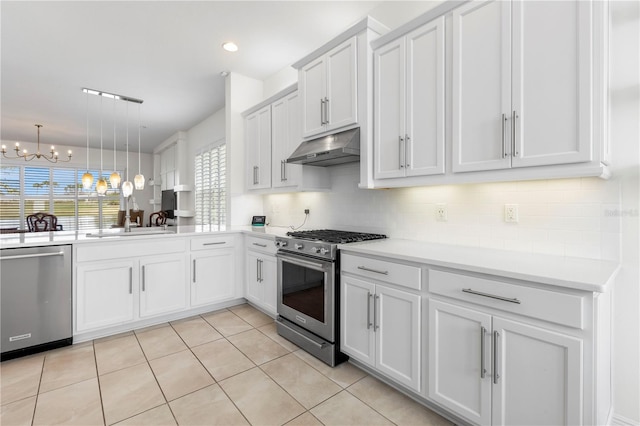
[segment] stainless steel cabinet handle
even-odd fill
[[[371,297],[373,296],[369,291],[367,294],[367,329],[370,329],[372,325],[370,316],[371,306]]]
[[[324,99],[325,117],[325,123],[323,124],[329,124],[329,100],[326,96]]]
[[[357,269],[375,273],[386,275],[388,275],[388,271],[384,271],[372,269],[368,268],[364,266],[358,266]]]
[[[263,282],[263,260],[261,259],[259,259],[259,281],[262,282]]]
[[[400,168],[404,168],[403,150],[404,152],[403,145],[404,140],[402,136],[399,136],[399,162]]]
[[[260,282],[260,275],[259,264],[260,260],[258,259],[256,259],[256,282]]]
[[[267,247],[267,244],[263,244],[257,243],[253,242],[255,243],[252,243],[253,245],[265,248]]]
[[[65,252],[61,251],[60,252],[33,254],[18,255],[12,256],[8,256],[0,257],[0,260],[9,260],[18,259],[29,258],[42,257],[59,256],[63,256]]]
[[[142,269],[142,291],[145,291],[145,267],[143,264]]]
[[[286,160],[281,160],[281,181],[287,181],[286,170]]]
[[[483,325],[481,328],[480,347],[481,352],[480,361],[480,376],[483,380],[484,379],[486,374],[485,361],[485,339],[486,329]]]
[[[196,259],[194,259],[193,262],[193,275],[192,282],[195,283],[196,283]]]
[[[513,157],[517,157],[519,156],[517,140],[517,122],[519,117],[516,111],[514,110],[512,114],[512,153]]]
[[[405,144],[404,155],[405,167],[409,168],[408,167],[410,166],[409,162],[407,162],[409,147],[411,140],[409,136],[410,135],[405,135]]]
[[[495,299],[512,303],[521,304],[520,300],[516,298],[508,298],[501,296],[481,292],[473,290],[469,288],[470,289],[462,289],[463,292],[481,296]]]
[[[374,298],[374,331],[378,330],[380,327],[379,328],[378,308],[379,301],[380,297],[376,294]]]
[[[132,283],[132,279],[133,269],[131,266],[129,269],[129,294],[132,294],[133,287]]]
[[[497,385],[500,378],[498,371],[499,366],[498,357],[499,347],[498,340],[500,336],[498,331],[494,331],[493,336],[493,383]]]
[[[324,99],[321,98],[320,100],[321,104],[320,112],[321,116],[321,125],[324,125],[325,123],[325,115],[324,117],[325,111],[325,103]]]
[[[502,157],[505,158],[508,156],[506,145],[506,125],[507,119],[506,114],[503,113],[502,116]]]
[[[204,246],[219,245],[227,244],[226,243],[226,242],[222,241],[224,242],[213,242],[205,243],[201,244]]]

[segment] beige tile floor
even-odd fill
[[[186,425],[319,425],[362,425],[387,424],[410,425],[450,425],[448,421],[413,401],[347,362],[332,369],[276,334],[274,321],[248,304],[228,309],[9,361],[0,364],[1,425]]]

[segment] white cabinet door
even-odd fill
[[[376,179],[396,178],[405,176],[405,148],[404,144],[405,130],[405,38],[401,38],[384,46],[374,52],[374,157],[375,164],[374,175]]]
[[[357,55],[357,37],[355,36],[333,49],[326,54],[326,101],[326,130],[331,130],[346,126],[357,122],[357,71],[356,67]]]
[[[187,273],[184,255],[179,254],[174,254],[163,256],[155,256],[151,258],[142,258],[140,262],[140,317],[146,317],[183,309],[187,307],[187,297],[186,285]]]
[[[288,103],[286,97],[275,102],[271,105],[272,133],[272,160],[271,169],[272,175],[271,180],[273,188],[285,187],[289,184],[286,178],[285,173],[286,160],[288,157],[286,153],[289,145],[289,134],[288,127],[289,123],[288,116]]]
[[[208,304],[230,299],[234,297],[234,282],[235,278],[234,253],[233,248],[226,249],[208,250],[192,254],[191,259],[192,263],[191,270],[191,305],[196,306]]]
[[[260,281],[259,271],[260,255],[257,253],[249,250],[246,255],[246,278],[247,282],[246,293],[246,298],[253,303],[260,304],[264,298],[264,289]]]
[[[323,56],[301,68],[299,72],[299,87],[301,88],[303,101],[302,108],[303,137],[308,137],[323,132],[325,128],[324,123],[324,99],[326,95],[326,84],[325,57]]]
[[[284,160],[290,157],[293,152],[295,151],[302,141],[301,103],[299,92],[297,91],[286,96],[287,106],[287,128],[288,134],[287,145],[282,148],[281,153]],[[285,161],[283,168],[284,179],[287,186],[297,186],[302,184],[302,177],[303,166],[298,164],[289,164]]]
[[[259,306],[268,312],[274,315],[276,314],[277,294],[277,264],[274,256],[264,254],[249,250],[246,256],[246,269],[247,279],[246,298],[253,303]]]
[[[429,343],[428,348],[429,374],[428,397],[445,407],[474,423],[485,425],[491,424],[491,391],[490,350],[491,316],[480,312],[429,299]],[[483,357],[482,348],[486,349]],[[483,369],[487,370],[483,376]],[[484,367],[481,361],[485,361]],[[536,402],[535,406],[540,407]]]
[[[471,2],[453,10],[452,59],[452,168],[453,172],[461,172],[509,168],[511,163],[509,154],[507,118],[511,115],[511,45],[510,40],[511,2],[490,0],[483,2]]]
[[[493,321],[494,339],[497,337],[496,352],[497,357],[494,361],[499,377],[493,391],[493,425],[533,424],[538,425],[567,425],[582,424],[582,340],[536,327],[500,318],[494,317]]]
[[[246,154],[246,176],[248,189],[262,189],[271,187],[271,106],[269,105],[264,108],[250,115],[245,118],[245,128]]]
[[[133,271],[135,264],[131,261],[115,261],[111,262],[98,262],[77,266],[76,277],[77,281],[76,290],[76,331],[84,331],[127,322],[133,320],[134,314],[133,306],[134,275]]]
[[[406,94],[405,168],[407,176],[419,176],[445,173],[445,141],[444,128],[445,106],[444,98],[445,94],[444,73],[445,62],[444,51],[444,16],[406,35]],[[387,119],[386,115],[382,117],[383,121]]]
[[[341,280],[341,338],[340,347],[341,351],[358,360],[375,368],[375,335],[373,331],[373,325],[375,286],[365,281],[342,275]]]
[[[591,145],[593,119],[590,107],[593,94],[591,57],[592,19],[591,14],[592,2],[575,0],[549,2],[514,1],[513,6],[513,70],[512,111],[516,116],[514,151],[512,161],[513,167],[532,166],[590,161],[592,157]]]
[[[378,285],[376,289],[375,301],[376,303],[374,328],[377,338],[376,368],[402,384],[420,393],[421,376],[420,372],[421,356],[420,296],[406,292]]]

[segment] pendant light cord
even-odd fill
[[[103,98],[101,95],[100,100],[100,179],[104,178],[103,177]]]
[[[128,160],[129,144],[129,122],[128,105],[128,101],[126,104],[126,157],[126,181],[129,181],[129,164]]]
[[[141,121],[141,107],[139,103],[138,105],[138,146],[139,150],[138,161],[138,173],[140,176],[141,172]]]
[[[87,166],[86,171],[88,174],[89,164],[89,95],[87,91],[86,98],[86,112],[87,110],[86,117],[86,127],[87,147],[86,156],[87,162]]]
[[[113,106],[113,132],[114,152],[114,172],[118,171],[117,170],[116,161],[116,100],[114,97]]]

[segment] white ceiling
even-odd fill
[[[0,2],[1,28],[1,140],[36,142],[35,123],[43,124],[41,142],[46,145],[86,146],[87,96],[80,91],[83,86],[145,100],[141,110],[143,131],[142,150],[146,152],[179,130],[187,130],[224,106],[224,80],[219,73],[226,70],[263,80],[309,53],[363,17],[382,2],[376,1],[96,1],[4,1]],[[92,148],[99,144],[99,120],[100,97],[90,96],[89,110]],[[113,103],[104,99],[104,144],[113,147]],[[117,104],[118,149],[124,149],[125,102]],[[233,39],[241,48],[234,54],[223,51],[220,44]],[[137,132],[137,106],[131,104],[129,113],[132,131]],[[131,136],[137,146],[137,133]]]

